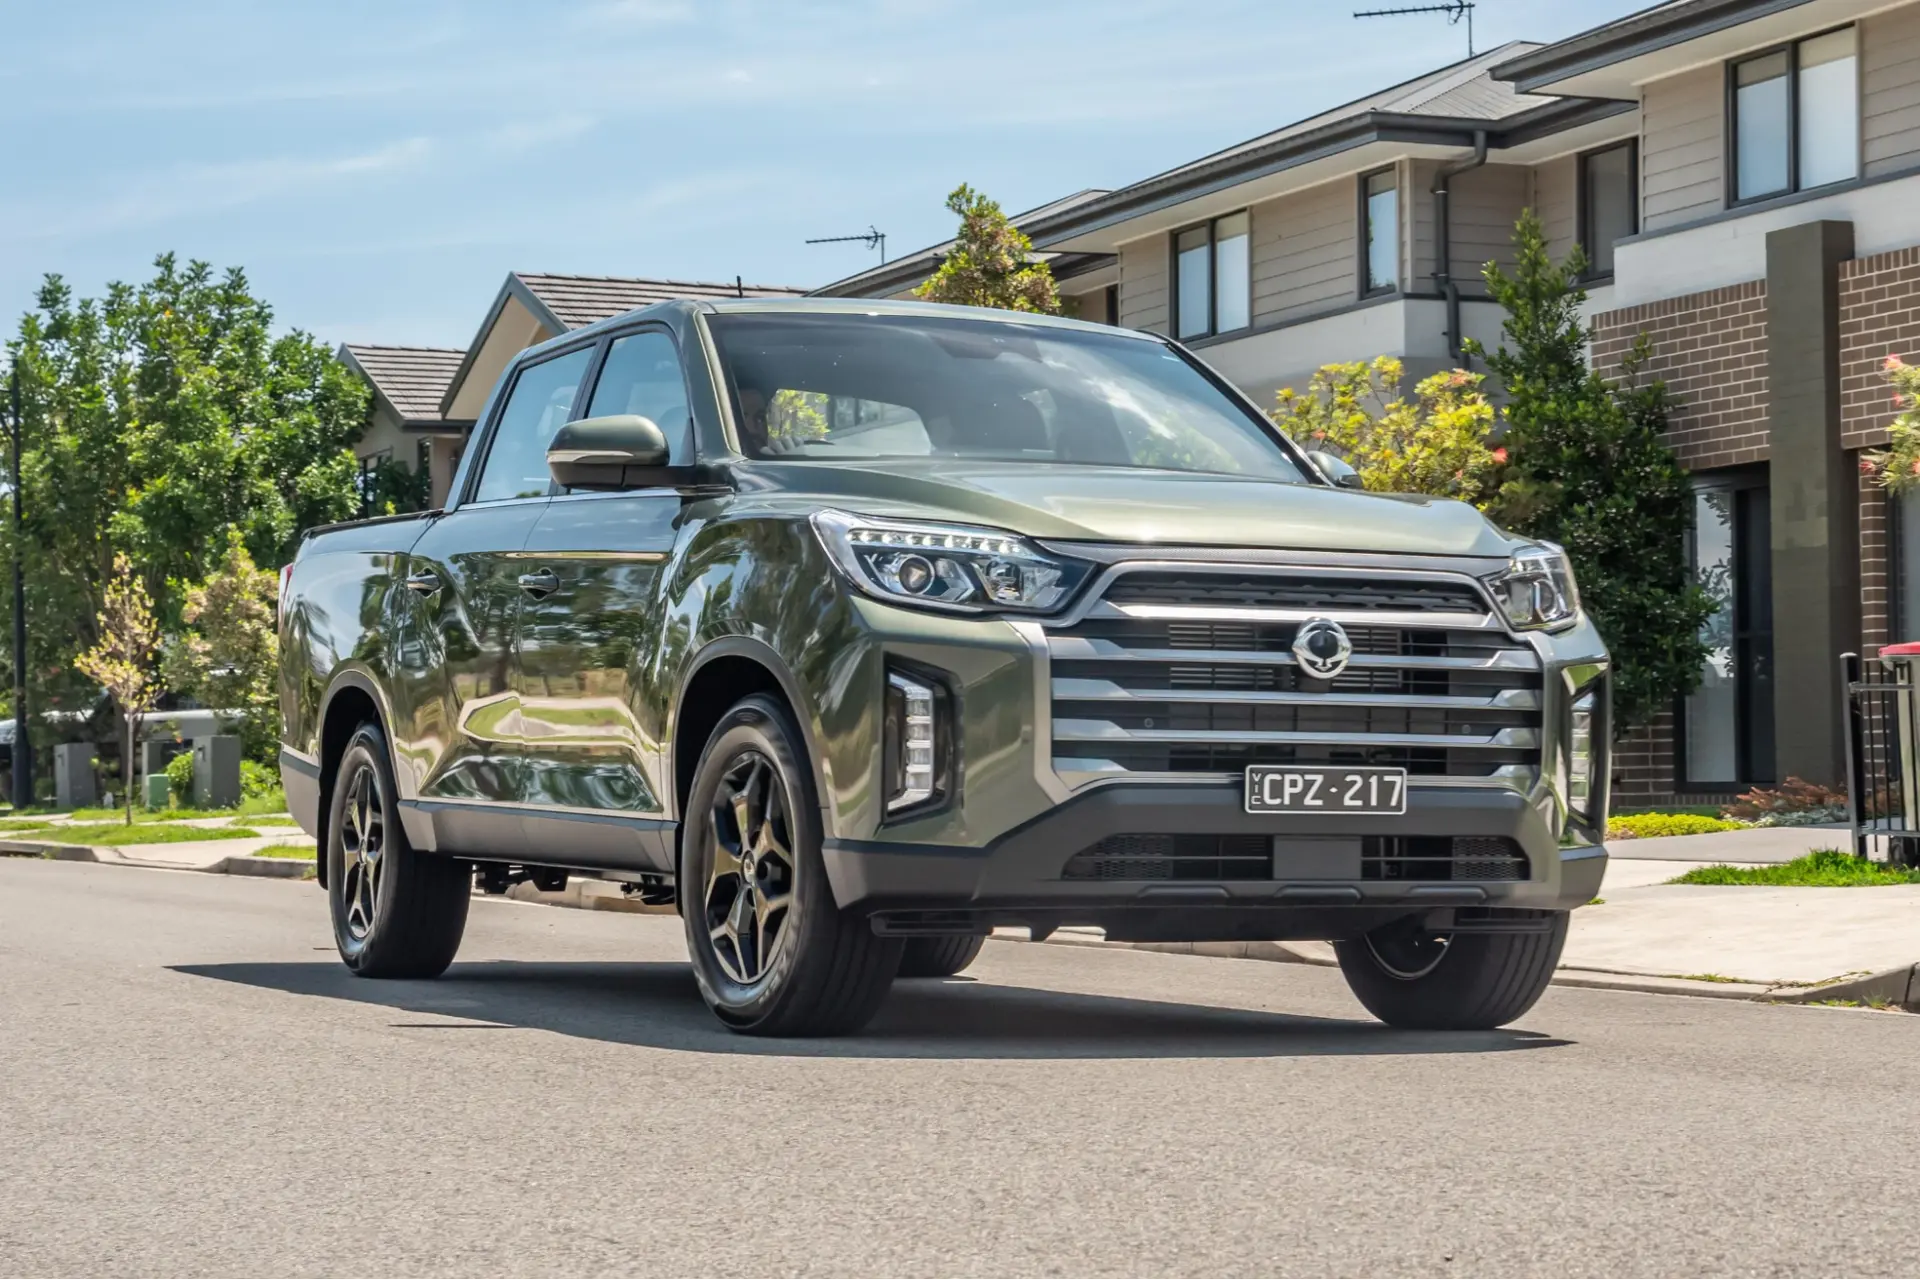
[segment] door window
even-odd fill
[[[663,331],[647,330],[614,340],[594,389],[587,416],[636,415],[653,420],[672,447],[674,462],[691,461],[690,413],[678,352],[671,338]]]
[[[499,417],[482,469],[474,500],[480,502],[547,495],[551,490],[551,478],[544,454],[555,432],[571,418],[575,393],[593,355],[589,346],[522,369]]]
[[[1691,558],[1696,578],[1718,606],[1700,632],[1708,648],[1699,687],[1686,699],[1684,719],[1684,780],[1691,786],[1772,781],[1774,748],[1770,557],[1770,499],[1765,486],[1719,481],[1696,489],[1696,521]]]

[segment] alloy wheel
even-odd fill
[[[372,931],[385,850],[384,806],[376,770],[364,762],[351,777],[341,819],[342,859],[341,891],[347,934],[356,941],[364,940]]]
[[[726,976],[741,987],[752,987],[764,979],[784,945],[793,899],[796,867],[786,793],[773,763],[758,751],[745,751],[735,758],[719,781],[710,812],[710,869],[704,895],[705,921],[715,957]]]

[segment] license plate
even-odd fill
[[[1245,777],[1245,809],[1250,813],[1376,814],[1397,815],[1406,812],[1406,771],[1401,768],[1374,767],[1330,768],[1309,768],[1286,766],[1248,766]]]

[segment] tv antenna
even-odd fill
[[[1442,13],[1448,15],[1449,25],[1457,25],[1465,18],[1468,41],[1468,57],[1475,57],[1472,21],[1472,11],[1476,6],[1473,0],[1450,0],[1446,3],[1380,9],[1364,11],[1355,11],[1352,15],[1355,19],[1400,16],[1433,13]]]
[[[870,224],[868,232],[846,236],[815,238],[804,241],[808,244],[860,242],[870,249],[877,247],[881,264],[886,263],[886,236]]]

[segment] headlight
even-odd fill
[[[1022,537],[997,530],[968,526],[874,519],[831,510],[814,513],[812,524],[832,559],[854,583],[872,595],[894,602],[960,612],[1004,611],[1047,612],[1067,599],[1086,577],[1090,566],[1044,553]]]
[[[1483,580],[1511,626],[1519,630],[1552,629],[1571,624],[1579,616],[1580,602],[1572,570],[1564,551],[1550,544],[1534,544],[1513,551],[1508,568]]]

